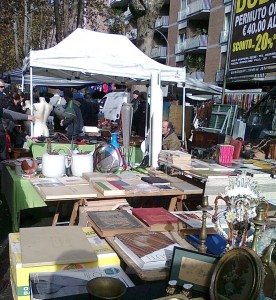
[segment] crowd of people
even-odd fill
[[[16,89],[5,92],[5,82],[0,78],[0,120],[1,118],[0,127],[0,160],[8,158],[12,148],[21,148],[25,140],[26,135],[28,134],[28,130],[30,121],[34,121],[34,116],[30,115],[28,102],[27,102],[23,93]]]
[[[34,133],[49,134],[48,129],[52,127],[54,131],[60,131],[66,133],[69,138],[74,137],[82,133],[83,126],[98,126],[100,108],[99,101],[104,95],[104,93],[96,89],[92,91],[88,89],[78,90],[70,88],[58,89],[45,90],[34,89],[33,96],[33,114],[31,114],[29,95],[22,92],[15,87],[10,87],[7,89],[4,81],[0,78],[0,115],[1,119],[0,130],[0,160],[9,158],[9,154],[12,148],[22,148],[27,136],[31,135],[30,128],[31,121],[34,122]],[[133,109],[132,134],[144,139],[146,135],[149,124],[150,107],[147,100],[147,93],[136,90],[132,93],[131,102]],[[171,123],[167,121],[163,121],[162,129],[163,139],[162,145],[163,149],[180,150],[180,143]],[[72,109],[74,113],[68,114],[68,108]]]

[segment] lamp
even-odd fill
[[[198,251],[201,253],[206,253],[207,251],[206,241],[207,237],[207,225],[206,227],[207,212],[208,210],[212,210],[212,208],[208,203],[208,196],[204,196],[203,199],[202,205],[200,205],[196,208],[202,210],[202,225],[199,237],[200,242],[198,247]]]
[[[252,250],[256,251],[257,247],[257,245],[260,235],[261,231],[263,227],[267,222],[266,221],[266,217],[268,208],[266,203],[264,202],[263,202],[257,206],[256,211],[257,214],[253,221],[255,228],[254,234],[253,236],[252,247],[251,245]]]

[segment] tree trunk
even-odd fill
[[[43,32],[43,28],[41,25],[39,32],[39,48],[41,49],[45,49],[45,44],[47,39],[47,35],[45,35],[45,39],[42,38],[44,38]],[[41,10],[40,15],[40,24],[43,24],[43,14]],[[43,41],[43,39],[44,40],[44,44]]]
[[[83,0],[79,0],[78,3],[77,23],[76,26],[77,28],[81,28],[83,23],[84,11],[84,2]]]
[[[62,35],[61,20],[59,12],[59,0],[54,0],[54,8],[55,22],[56,38],[56,42],[59,43],[62,39]]]
[[[24,0],[24,26],[23,43],[23,50],[24,56],[26,56],[27,50],[27,45],[26,47],[27,43],[28,29],[28,0]]]
[[[32,43],[32,31],[33,15],[33,4],[31,4],[30,9],[30,11],[28,15],[27,32],[27,38],[25,47],[25,51],[24,55],[27,56],[29,52],[31,43]]]
[[[69,29],[70,27],[70,32],[73,32],[77,27],[77,22],[80,22],[79,18],[79,16],[80,18],[78,9],[79,5],[79,0],[73,0],[72,7],[72,11],[70,20]]]
[[[70,21],[69,16],[69,0],[64,0],[63,6],[64,5],[63,11],[64,19],[64,23],[63,38],[67,36],[70,31],[69,25]]]
[[[129,7],[132,14],[137,23],[137,40],[136,44],[139,49],[149,56],[151,52],[153,44],[153,39],[155,27],[155,22],[159,15],[160,15],[160,11],[164,3],[164,0],[130,0]]]
[[[18,35],[18,15],[17,10],[15,7],[13,27],[14,31],[14,41],[15,53],[15,57],[17,65],[18,66],[20,66],[19,50]]]

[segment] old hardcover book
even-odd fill
[[[135,217],[136,217],[144,223],[153,231],[177,231],[178,229],[178,224],[180,220],[175,216],[165,209],[161,207],[158,207],[154,208],[133,208],[132,212]]]
[[[202,226],[202,211],[198,210],[196,211],[178,211],[172,212],[173,215],[177,217],[186,224],[189,226],[187,227],[196,228],[201,228]],[[212,221],[212,215],[209,213],[207,213],[206,223],[206,227],[209,228],[213,228],[216,226],[215,225]],[[220,219],[221,226],[224,228],[227,228],[227,224],[225,219]]]
[[[112,211],[88,211],[87,213],[89,218],[90,218],[93,229],[102,237],[114,236],[121,233],[140,232],[144,232],[146,229],[140,221],[126,211],[122,210],[114,210]]]
[[[170,183],[167,179],[159,177],[141,177],[141,180],[150,184],[155,185],[170,185]]]
[[[94,278],[99,277],[106,277],[106,276],[119,279],[128,287],[133,287],[134,284],[120,266],[111,266],[109,267],[98,267],[89,269],[71,270],[63,270],[56,272],[48,272],[30,273],[30,279],[31,297],[27,297],[32,300],[51,299],[61,300],[70,299],[89,299],[86,286],[88,281]]]
[[[125,194],[125,190],[121,185],[121,188],[119,188],[107,181],[93,181],[93,187],[98,191],[105,196],[124,196]]]
[[[51,200],[70,199],[91,198],[96,198],[97,196],[97,192],[91,186],[87,184],[86,185],[82,184],[84,185],[72,185],[64,186],[66,185],[58,186],[35,186],[38,191],[42,197],[46,200]]]
[[[88,183],[89,182],[85,179],[81,177],[74,176],[68,177],[69,176],[66,176],[58,178],[59,181],[65,185],[87,185]]]
[[[114,242],[135,262],[137,266],[144,270],[149,270],[154,269],[163,268],[170,265],[172,257],[174,247],[178,245],[173,241],[163,234],[159,232],[147,232],[143,233],[137,233],[119,234],[115,236]]]
[[[20,231],[21,251],[22,263],[23,267],[47,265],[77,263],[97,261],[97,256],[86,237],[81,227],[75,226],[52,226],[50,227],[43,227],[21,228]]]
[[[126,182],[122,180],[108,180],[108,184],[109,183],[115,187],[121,190],[125,190],[125,187],[129,186],[129,183]]]
[[[87,172],[83,173],[82,177],[88,181],[94,181],[111,180],[116,180],[120,179],[116,174],[112,173],[108,173],[92,172]]]

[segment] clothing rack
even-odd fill
[[[265,92],[249,91],[232,91],[227,93],[226,92],[223,100],[223,104],[238,105],[238,108],[242,109],[244,113],[246,112],[254,105],[259,101],[260,101],[262,97],[266,94]]]

